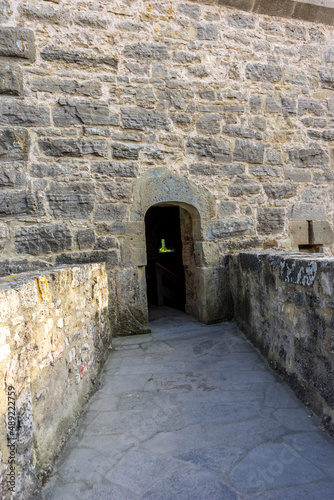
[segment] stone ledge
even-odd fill
[[[334,6],[330,8],[328,0],[325,5],[322,5],[311,2],[303,2],[299,0],[218,0],[218,5],[225,6],[248,12],[266,15],[288,18],[307,21],[315,23],[321,23],[329,25],[334,25]],[[213,4],[217,2],[209,2]]]

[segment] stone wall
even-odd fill
[[[279,369],[300,397],[320,416],[332,433],[334,430],[334,258],[295,254],[262,252],[249,254],[244,253],[230,258],[231,288],[234,300],[235,317],[238,324],[254,344],[258,346],[274,367]]]
[[[66,267],[53,268],[44,274],[24,273],[17,277],[0,278],[0,370],[2,374],[0,400],[0,498],[11,498],[6,479],[10,472],[9,457],[10,451],[16,449],[16,472],[15,498],[29,500],[40,498],[41,482],[50,469],[55,458],[67,440],[69,432],[73,429],[90,393],[96,388],[98,371],[106,358],[110,341],[110,330],[108,320],[108,292],[107,277],[104,264],[88,264],[70,268]],[[16,419],[13,425],[13,416],[8,412],[7,394],[12,386],[15,390]],[[10,440],[11,449],[7,445],[7,436]]]
[[[107,262],[111,297],[117,296],[117,306],[112,315],[113,327],[131,331],[145,331],[147,324],[145,289],[145,253],[144,213],[139,220],[132,207],[139,204],[135,187],[148,172],[161,169],[174,175],[174,199],[170,200],[165,190],[158,200],[185,203],[184,192],[176,192],[180,178],[201,187],[201,197],[212,197],[214,201],[208,224],[202,224],[200,240],[209,246],[213,240],[217,243],[215,262],[232,250],[250,248],[298,249],[298,244],[309,244],[308,220],[316,222],[313,244],[323,244],[328,252],[333,252],[334,181],[334,50],[332,18],[333,9],[289,0],[284,2],[252,0],[173,1],[111,0],[99,3],[88,0],[0,0],[0,228],[1,276],[61,264]],[[248,13],[233,9],[234,4]]]

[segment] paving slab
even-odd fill
[[[296,397],[287,385],[268,366],[259,353],[232,322],[208,326],[185,314],[168,308],[160,308],[151,313],[151,334],[115,339],[101,378],[101,387],[91,399],[81,423],[65,450],[44,490],[44,498],[48,500],[281,500],[303,500],[334,499],[334,441],[322,428],[320,423]]]

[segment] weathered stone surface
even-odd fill
[[[112,146],[112,154],[113,158],[118,159],[137,160],[142,146],[135,146],[129,143],[113,143]]]
[[[306,220],[311,220],[326,221],[326,210],[325,206],[321,205],[308,204],[304,203],[295,204],[289,207],[288,217],[293,220],[301,221]]]
[[[25,126],[23,127],[50,126],[50,113],[48,107],[42,107],[22,104],[12,100],[10,101],[2,102],[0,105],[0,124],[4,125]]]
[[[199,23],[196,25],[197,31],[196,38],[202,40],[215,40],[218,38],[218,34],[217,25],[210,23]]]
[[[112,162],[92,162],[91,167],[92,173],[96,176],[100,178],[107,178],[105,179],[116,177],[128,177],[133,178],[137,177],[138,173],[138,167],[137,163],[131,162],[118,162],[114,161]]]
[[[266,112],[273,113],[280,113],[282,112],[282,108],[281,103],[277,101],[278,100],[273,97],[267,97],[266,100]]]
[[[31,142],[29,134],[27,130],[22,128],[0,128],[0,161],[26,160],[28,158]]]
[[[234,137],[240,137],[248,139],[262,139],[262,135],[260,132],[245,128],[231,125],[225,125],[222,130],[222,134]]]
[[[68,139],[46,138],[38,140],[39,147],[46,156],[62,156],[79,157],[87,155],[92,155],[96,156],[107,157],[108,147],[106,140],[94,139],[96,140]]]
[[[258,211],[257,230],[259,234],[263,235],[278,234],[284,231],[285,216],[285,210],[282,208],[259,208]]]
[[[125,221],[128,209],[127,205],[119,204],[107,203],[105,204],[101,204],[96,206],[93,217],[97,221]]]
[[[246,195],[255,194],[259,193],[261,189],[261,185],[258,183],[254,181],[246,179],[242,180],[238,180],[229,186],[229,190],[228,191],[230,196],[235,197]]]
[[[121,201],[125,203],[131,203],[131,185],[123,182],[106,182],[104,181],[101,187],[103,194],[103,200],[106,202],[110,202]]]
[[[255,27],[255,20],[253,17],[244,15],[239,13],[237,14],[231,14],[227,16],[227,20],[229,25],[243,28],[247,28],[250,29]]]
[[[127,58],[131,58],[139,60],[145,62],[154,60],[157,61],[166,61],[170,56],[166,44],[160,43],[151,43],[147,44],[139,43],[137,44],[129,45],[125,47],[124,52],[124,56]]]
[[[223,162],[227,162],[232,160],[232,153],[228,146],[225,142],[209,138],[200,138],[202,137],[195,138],[189,137],[187,141],[187,152],[190,154],[195,154],[200,159],[206,158],[209,161]]]
[[[297,113],[297,102],[295,98],[289,96],[283,95],[282,94],[281,98],[283,114],[285,116],[296,115]]]
[[[55,253],[65,250],[70,250],[72,246],[72,237],[67,225],[40,225],[34,226],[23,227],[15,229],[15,249],[18,254],[29,254],[33,255]]]
[[[95,237],[95,233],[93,229],[81,229],[83,230],[78,230],[75,235],[75,240],[79,250],[83,250],[93,248],[95,244],[96,239]]]
[[[183,3],[178,6],[178,11],[181,13],[194,20],[198,20],[200,15],[200,10],[198,6],[187,3]]]
[[[27,5],[20,5],[18,10],[21,16],[33,21],[37,21],[65,26],[69,25],[70,19],[70,13],[65,10],[56,10],[50,7],[39,8],[35,6]]]
[[[106,29],[108,26],[108,21],[104,18],[93,15],[89,15],[79,14],[74,17],[74,21],[76,25],[77,24],[81,26],[87,26],[98,29]]]
[[[19,96],[23,94],[23,81],[22,70],[18,65],[14,64],[6,64],[0,63],[0,94]]]
[[[285,167],[284,170],[284,175],[286,180],[288,180],[296,182],[310,182],[312,177],[310,170],[306,169],[295,168],[289,167]]]
[[[236,237],[241,236],[253,230],[253,223],[251,219],[245,219],[239,218],[237,219],[231,219],[217,220],[207,224],[203,231],[203,236],[209,241]]]
[[[71,265],[95,263],[105,263],[109,267],[114,267],[118,265],[119,261],[118,254],[116,250],[104,251],[98,251],[95,250],[91,251],[70,253],[66,253],[62,254],[56,256],[56,261],[57,265]]]
[[[320,72],[320,75],[319,73],[322,88],[329,89],[334,89],[334,72],[330,72],[328,71],[326,72]]]
[[[141,88],[137,89],[136,94],[137,104],[142,107],[149,108],[154,108],[156,102],[156,98],[152,87],[147,87],[145,88]]]
[[[260,113],[262,110],[262,105],[261,96],[256,95],[250,97],[250,108],[252,112],[256,113]]]
[[[55,218],[70,219],[84,219],[88,218],[94,208],[95,198],[94,188],[93,184],[80,182],[72,183],[56,182],[52,181],[46,194],[47,205],[49,213]]]
[[[169,130],[169,123],[167,115],[164,111],[160,111],[144,109],[136,108],[121,108],[122,118],[123,127],[127,129],[144,130],[147,128],[160,129]]]
[[[250,142],[243,141],[239,140],[236,140],[235,147],[233,155],[234,161],[245,161],[251,163],[263,163],[264,153],[264,145],[256,145]]]
[[[104,264],[94,264],[64,269],[60,268],[22,274],[18,277],[4,278],[0,284],[0,300],[2,312],[0,320],[0,332],[8,332],[8,339],[2,334],[10,344],[5,357],[1,356],[1,368],[7,388],[15,384],[16,408],[19,423],[16,427],[16,471],[20,477],[20,482],[15,485],[21,497],[40,498],[40,487],[34,472],[36,465],[40,471],[48,471],[61,450],[63,441],[67,439],[68,433],[75,425],[86,401],[94,386],[101,367],[107,356],[110,342],[110,330],[107,318],[108,300],[107,276]],[[7,439],[5,425],[1,433],[1,450]],[[5,414],[5,407],[1,405],[1,420]],[[20,263],[16,262],[11,269],[20,269]],[[34,383],[31,382],[31,373],[35,374]],[[21,260],[21,266],[27,265],[27,261]],[[62,399],[66,393],[66,402]]]
[[[254,81],[260,81],[269,82],[273,83],[278,82],[282,79],[283,72],[281,67],[277,66],[266,65],[259,63],[249,63],[246,67],[246,77]]]
[[[269,165],[253,165],[249,167],[249,172],[250,174],[260,178],[261,180],[265,180],[280,177],[281,173],[281,172],[280,168]]]
[[[285,199],[290,198],[295,196],[297,191],[297,185],[277,184],[265,184],[264,187],[265,192],[269,198],[276,199]]]
[[[61,48],[50,45],[52,46],[46,46],[41,52],[41,56],[43,60],[50,61],[58,61],[75,64],[81,66],[96,66],[105,65],[109,68],[117,69],[118,61],[116,57],[108,56],[99,56],[99,55],[78,50],[65,50]]]
[[[245,167],[242,165],[237,163],[233,164],[223,164],[225,163],[218,164],[208,163],[210,164],[202,163],[190,164],[189,171],[191,174],[200,175],[219,175],[223,176],[232,177],[236,175],[242,175],[245,171]]]
[[[0,23],[3,23],[7,21],[10,17],[12,13],[11,5],[10,4],[10,0],[0,0]]]
[[[28,216],[37,217],[45,214],[45,211],[43,203],[43,199],[41,195],[35,194],[28,191],[19,190],[21,191],[3,191],[0,198],[0,217],[24,217]]]
[[[319,167],[323,166],[328,165],[329,159],[327,154],[319,145],[315,144],[311,144],[309,148],[303,149],[292,149],[288,151],[290,161],[299,167]]]
[[[0,188],[24,188],[26,183],[26,174],[23,172],[10,167],[4,163],[4,166],[0,166]]]
[[[108,103],[89,101],[81,101],[69,98],[60,98],[57,105],[53,111],[53,117],[54,125],[58,127],[66,127],[77,124],[94,125],[119,125],[118,115],[110,116],[109,111]]]
[[[0,56],[11,57],[17,57],[21,58],[28,59],[33,62],[35,59],[36,55],[34,34],[32,30],[23,28],[5,27],[0,27]]]
[[[303,114],[313,114],[317,116],[321,116],[324,115],[324,110],[323,106],[319,102],[308,99],[300,99],[298,102],[298,114],[302,115]]]
[[[196,124],[197,131],[201,134],[207,135],[211,135],[220,133],[221,127],[221,116],[218,114],[211,114],[207,113],[209,114],[203,114],[199,119]]]
[[[92,81],[80,82],[76,80],[69,79],[65,79],[50,77],[40,77],[32,79],[31,88],[34,91],[38,91],[52,93],[61,93],[76,94],[76,93],[94,97],[101,97],[101,83],[96,81]]]
[[[237,209],[237,205],[235,202],[229,201],[222,201],[218,203],[218,218],[227,218],[236,213]]]

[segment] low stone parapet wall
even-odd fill
[[[107,356],[110,339],[110,329],[108,321],[108,283],[104,264],[89,264],[72,267],[51,268],[45,273],[27,273],[0,279],[0,370],[1,374],[0,409],[0,498],[11,498],[14,487],[15,493],[14,498],[27,499],[40,499],[42,479],[48,472],[75,425],[89,395],[97,384],[97,376],[100,368]]]
[[[254,344],[258,346],[274,367],[280,370],[297,393],[323,420],[327,427],[333,432],[334,428],[334,258],[315,254],[259,252],[260,253],[242,253],[232,256],[230,267],[231,288],[234,301],[234,312],[237,323]]]

